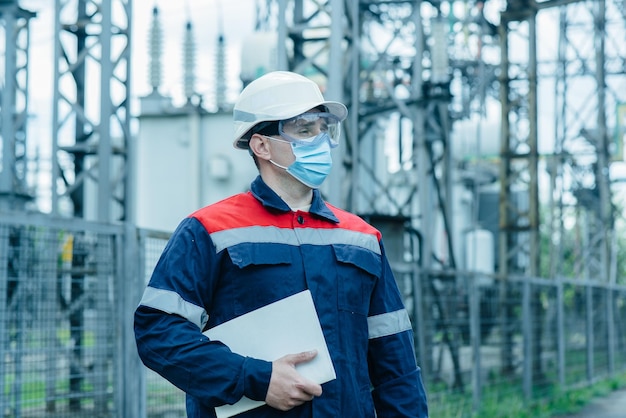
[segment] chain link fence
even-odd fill
[[[102,225],[88,225],[77,222],[60,222],[57,226],[47,225],[47,221],[19,220],[11,218],[0,223],[0,354],[0,410],[5,417],[67,417],[119,416],[115,396],[115,387],[121,376],[115,355],[119,352],[118,324],[121,320],[116,299],[120,272],[118,244],[121,236],[121,230]]]
[[[0,218],[0,411],[3,417],[130,417],[169,418],[184,417],[184,393],[143,366],[137,357],[132,328],[132,314],[169,235],[158,231],[138,230],[130,225],[106,225],[82,221],[25,215]],[[432,416],[447,417],[450,410],[471,412],[501,399],[518,399],[522,402],[551,397],[558,390],[586,385],[626,370],[626,286],[598,281],[510,277],[505,280],[469,273],[423,272],[412,263],[392,263],[416,332],[416,351],[427,387]]]

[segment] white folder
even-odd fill
[[[319,384],[334,380],[336,376],[311,295],[310,290],[306,290],[255,310],[226,322],[208,330],[204,333],[210,340],[219,340],[229,347],[232,351],[241,355],[269,361],[273,361],[285,355],[313,350],[317,350],[317,356],[311,361],[299,364],[295,367],[301,375]],[[264,401],[255,401],[244,397],[235,404],[216,407],[217,418],[226,418],[263,405]]]

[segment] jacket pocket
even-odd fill
[[[221,279],[221,290],[232,302],[232,309],[235,315],[240,315],[291,295],[306,288],[303,275],[296,272],[293,267],[293,256],[290,249],[272,244],[256,245],[236,245],[227,249],[232,264],[225,269]]]
[[[276,265],[287,265],[291,264],[292,254],[282,248],[272,248],[273,244],[255,245],[248,244],[246,245],[239,245],[228,247],[227,250],[230,258],[233,264],[242,269],[251,266]]]
[[[362,315],[367,315],[369,311],[370,298],[376,282],[382,271],[381,256],[374,253],[368,250],[357,247],[344,245],[334,245],[333,250],[337,261],[338,281],[338,308],[341,310]]]

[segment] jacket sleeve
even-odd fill
[[[413,334],[408,314],[404,306],[395,280],[381,243],[383,265],[382,276],[374,289],[368,317],[369,339],[368,362],[373,388],[372,394],[378,418],[393,418],[397,417],[428,418],[428,411],[426,393],[422,380],[420,369],[416,363]]]
[[[171,237],[158,262],[134,316],[134,327],[138,353],[144,364],[196,399],[210,407],[234,403],[244,396],[254,400],[264,400],[268,389],[272,366],[271,362],[244,357],[232,352],[220,341],[211,341],[201,333],[207,321],[214,287],[218,276],[219,262],[209,235],[198,220],[190,218],[183,221]]]

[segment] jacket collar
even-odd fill
[[[282,212],[287,212],[291,211],[290,207],[263,181],[260,175],[251,183],[251,192],[256,199],[263,204],[264,207]],[[313,215],[327,220],[331,222],[338,223],[338,219],[326,204],[322,198],[318,189],[313,189],[313,194],[312,203],[309,212]]]

